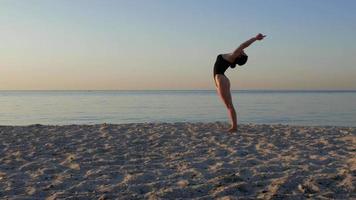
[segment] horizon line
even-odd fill
[[[33,92],[39,91],[46,92],[46,91],[50,92],[54,92],[59,91],[57,92],[64,91],[217,91],[214,89],[27,89],[23,90],[23,89],[8,90],[4,90],[0,89],[0,92],[12,92],[10,91],[19,92],[28,92],[35,91]],[[230,90],[233,91],[296,91],[294,92],[301,91],[305,91],[316,92],[321,91],[330,92],[334,91],[343,92],[356,92],[356,89],[240,89]]]

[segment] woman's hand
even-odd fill
[[[265,37],[267,36],[265,35],[264,35],[260,33],[254,38],[257,40],[261,40]]]

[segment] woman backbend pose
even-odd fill
[[[257,40],[261,40],[266,36],[260,33],[258,35],[248,40],[240,45],[234,52],[225,54],[218,54],[214,67],[214,79],[217,91],[219,95],[222,99],[224,103],[228,110],[231,122],[231,127],[227,130],[230,132],[237,132],[237,121],[236,112],[233,105],[231,96],[230,87],[230,82],[228,78],[224,74],[228,67],[235,68],[237,63],[240,66],[246,64],[248,57],[243,50]]]

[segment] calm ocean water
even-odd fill
[[[0,91],[0,125],[56,124],[80,124],[117,123],[158,122],[203,122],[228,121],[226,109],[215,91],[196,90],[194,91]],[[270,124],[275,123],[299,125],[317,125],[356,126],[356,91],[233,91],[232,96],[241,123],[265,123]]]

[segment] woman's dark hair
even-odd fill
[[[239,65],[240,66],[244,65],[247,61],[248,60],[248,56],[244,54],[242,55],[236,59],[235,63]]]

